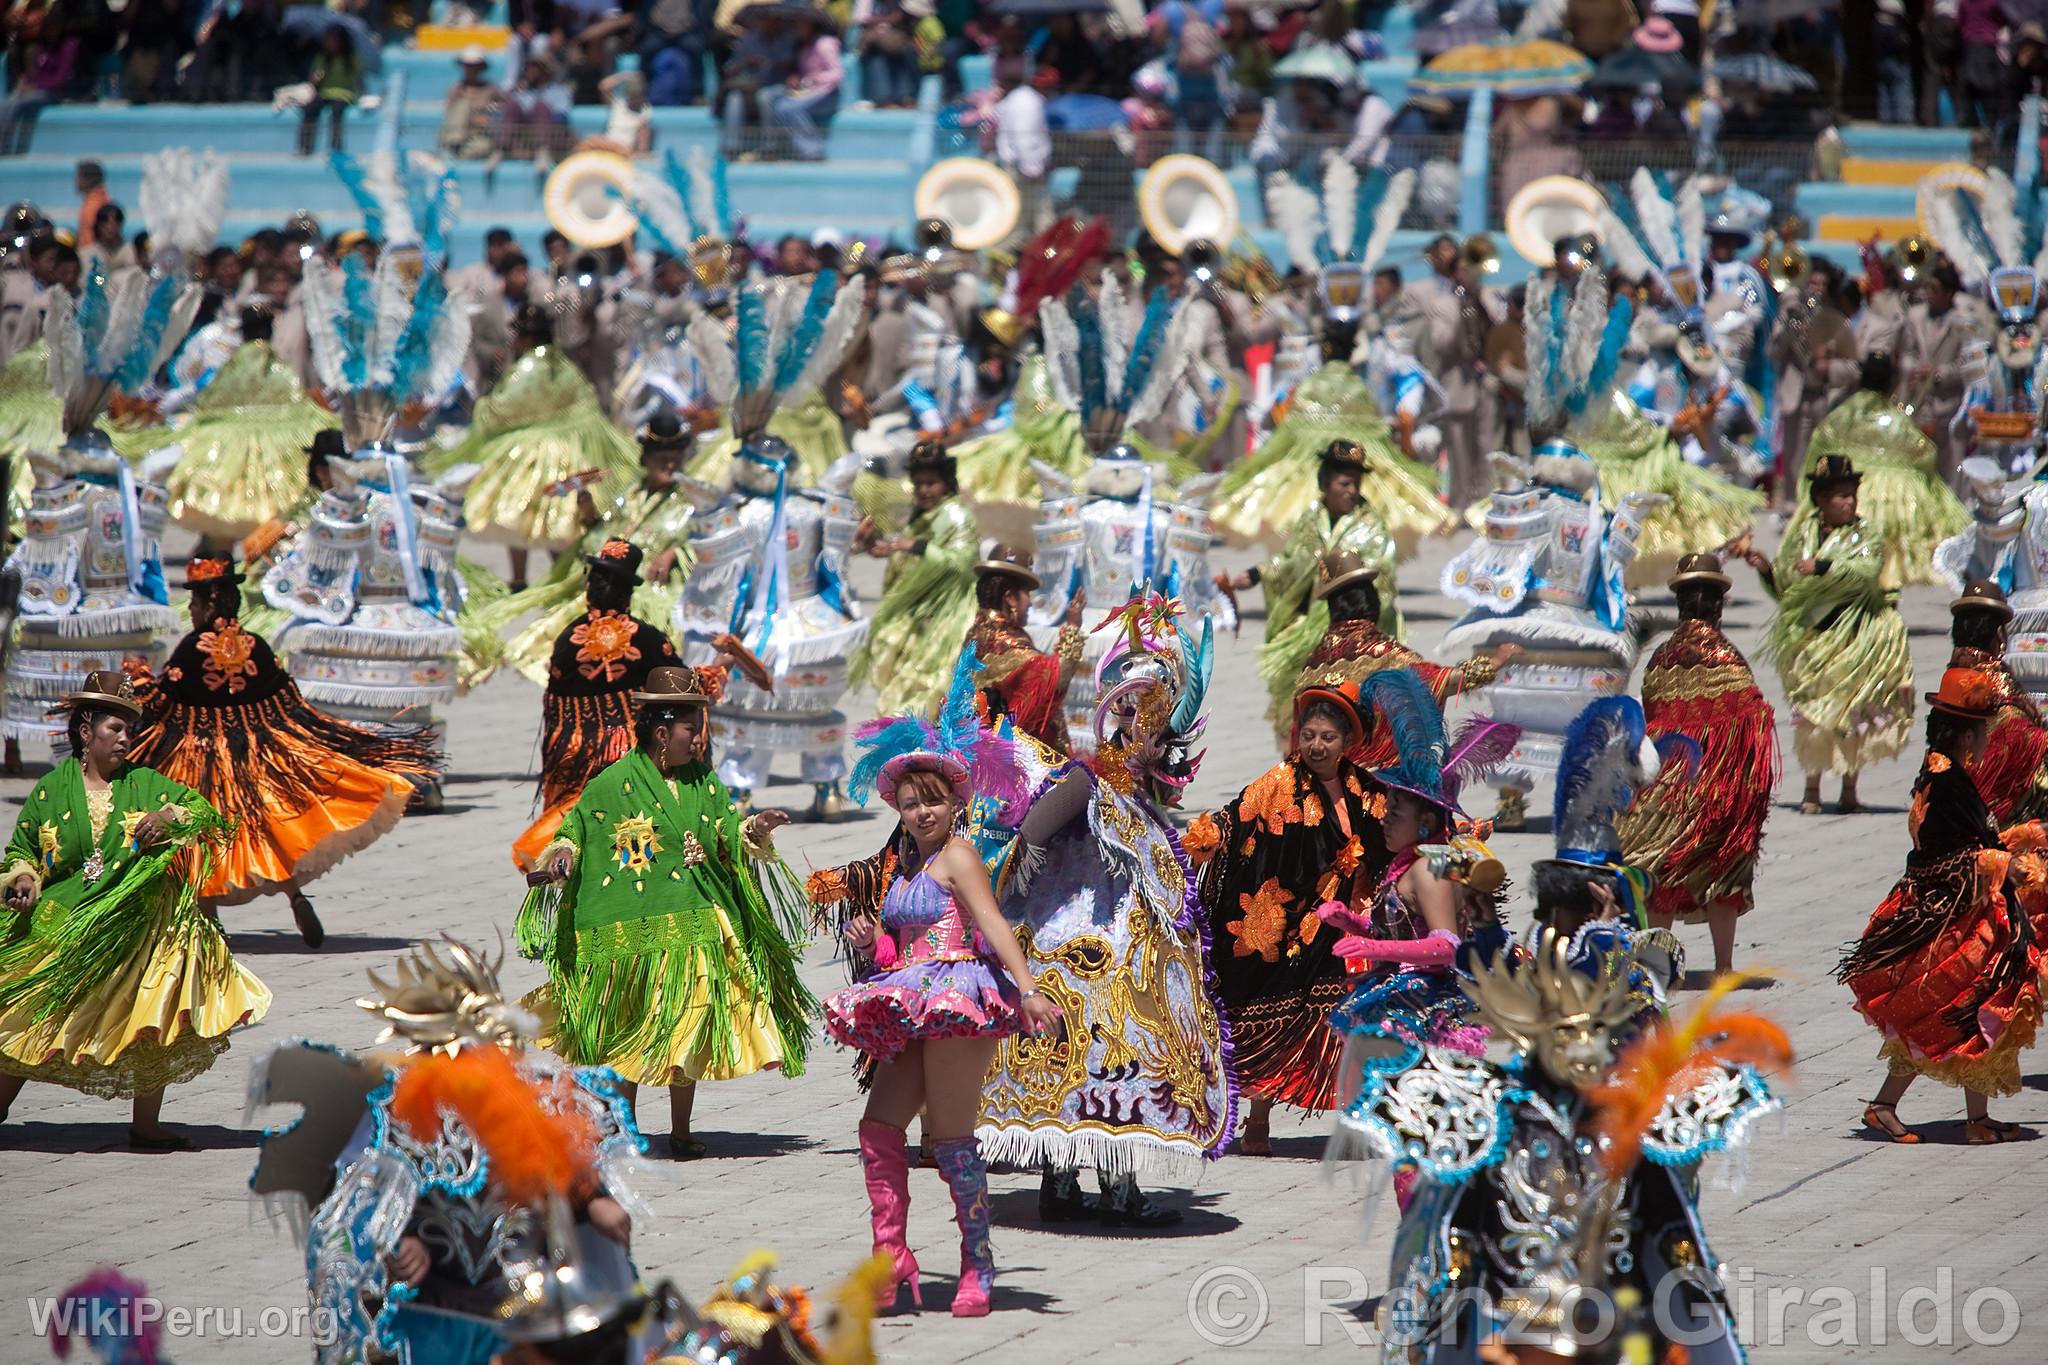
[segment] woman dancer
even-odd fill
[[[894,1269],[880,1300],[892,1306],[907,1282],[913,1303],[921,1303],[917,1263],[906,1242],[909,1193],[905,1127],[922,1110],[936,1165],[951,1190],[962,1238],[962,1263],[951,1312],[956,1316],[985,1316],[993,1280],[986,1170],[974,1132],[985,1078],[1000,1038],[1020,1031],[1037,1036],[1058,1020],[1060,1012],[1038,989],[1021,949],[999,910],[982,857],[954,828],[976,796],[1019,810],[1027,794],[1010,744],[998,740],[976,718],[970,668],[962,668],[938,726],[915,716],[871,722],[858,737],[864,753],[849,782],[857,799],[873,786],[901,820],[879,918],[855,917],[845,929],[846,940],[868,965],[866,978],[824,1000],[824,1026],[835,1041],[863,1051],[878,1064],[859,1133],[876,1251],[891,1256]]]
[[[226,1051],[229,1031],[263,1018],[271,1000],[269,989],[233,959],[218,925],[196,902],[208,846],[225,838],[226,824],[198,793],[128,760],[129,731],[142,713],[127,679],[115,671],[92,672],[65,702],[72,753],[31,791],[5,855],[4,901],[13,925],[0,952],[0,1120],[27,1079],[47,1081],[98,1096],[133,1098],[129,1147],[143,1151],[184,1150],[191,1145],[159,1122],[165,1086],[200,1076]]]
[[[1219,1001],[1229,1017],[1238,1082],[1251,1103],[1237,1149],[1248,1156],[1270,1156],[1270,1111],[1277,1101],[1317,1111],[1333,1108],[1342,1041],[1326,1025],[1350,987],[1344,962],[1331,951],[1339,932],[1327,929],[1314,912],[1325,901],[1349,902],[1378,885],[1389,859],[1379,824],[1387,799],[1379,785],[1348,756],[1360,748],[1368,728],[1358,709],[1355,686],[1304,687],[1296,698],[1294,732],[1288,758],[1252,783],[1226,808],[1193,822],[1185,839],[1191,859],[1203,865],[1202,897],[1210,918]]]
[[[2040,930],[2048,921],[2048,893],[2038,852],[2046,837],[2039,821],[1998,832],[1970,771],[1985,753],[1989,721],[1998,709],[1996,691],[1981,673],[1953,666],[1945,671],[1939,691],[1929,694],[1928,753],[1914,787],[1907,828],[1913,845],[1904,873],[1835,970],[1856,997],[1857,1009],[1882,1033],[1887,1078],[1862,1115],[1865,1126],[1900,1144],[1921,1140],[1898,1120],[1896,1104],[1920,1075],[1964,1088],[1967,1141],[1974,1146],[2034,1136],[2030,1131],[1988,1116],[1988,1098],[2020,1090],[2019,1053],[2033,1043],[2042,1008]]]
[[[792,943],[805,905],[801,889],[772,846],[771,835],[790,818],[780,810],[742,816],[705,758],[705,720],[713,689],[696,669],[657,667],[634,698],[637,747],[595,776],[567,815],[557,840],[542,851],[515,930],[521,954],[545,962],[549,980],[525,1001],[544,1020],[543,1042],[574,1065],[612,1067],[633,1096],[641,1083],[670,1087],[673,1156],[699,1158],[707,1150],[688,1131],[696,1083],[778,1068],[791,1077],[802,1073],[814,1000],[798,978]]]
[[[871,617],[868,633],[850,663],[853,684],[874,686],[879,714],[931,713],[939,703],[975,615],[975,571],[980,539],[974,516],[960,499],[956,462],[939,440],[920,440],[909,454],[908,467],[916,511],[902,536],[876,538],[871,523],[864,523],[855,546],[887,561],[882,597]]]
[[[1989,725],[1985,754],[1970,774],[1999,827],[2048,816],[2048,721],[2013,675],[2006,658],[2007,631],[2015,613],[2004,592],[1993,581],[1976,580],[1966,584],[1962,593],[1950,602],[1952,653],[1948,667],[1969,669],[1982,675],[1992,688],[1998,707]]]

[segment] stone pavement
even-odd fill
[[[1871,1143],[1856,1133],[1861,1104],[1881,1079],[1875,1040],[1828,971],[1900,869],[1907,845],[1902,808],[1918,753],[1867,775],[1861,816],[1799,816],[1797,773],[1787,773],[1765,847],[1757,910],[1742,922],[1739,961],[1770,974],[1769,987],[1736,997],[1785,1023],[1801,1053],[1782,1128],[1762,1125],[1741,1191],[1710,1190],[1704,1208],[1757,1361],[1816,1362],[2048,1357],[2048,1236],[2037,1212],[2048,1183],[2048,1142],[1971,1151],[1961,1145],[1961,1094],[1923,1083],[1902,1110],[1927,1138],[1917,1149]],[[293,1036],[366,1046],[375,1029],[351,1004],[363,977],[422,936],[444,930],[485,945],[509,931],[521,891],[506,849],[531,812],[540,696],[523,679],[501,676],[452,709],[454,768],[445,813],[414,820],[313,887],[330,938],[318,955],[303,951],[280,899],[229,911],[234,947],[275,991],[276,1005],[213,1072],[171,1093],[165,1117],[200,1143],[196,1153],[145,1157],[124,1150],[125,1106],[32,1085],[0,1130],[1,1363],[49,1358],[31,1334],[31,1305],[99,1263],[114,1263],[145,1280],[167,1305],[211,1313],[201,1338],[169,1341],[173,1359],[248,1365],[306,1359],[306,1345],[273,1334],[304,1297],[299,1248],[264,1224],[244,1195],[259,1126],[242,1118],[245,1069],[264,1049]],[[1320,1160],[1326,1123],[1275,1115],[1275,1159],[1225,1158],[1183,1203],[1187,1222],[1157,1237],[1036,1226],[1034,1175],[995,1176],[996,1313],[975,1323],[947,1317],[957,1241],[943,1184],[927,1171],[913,1175],[912,1241],[925,1265],[930,1307],[878,1323],[881,1359],[901,1365],[986,1358],[1061,1362],[1097,1352],[1135,1362],[1295,1359],[1307,1347],[1358,1360],[1371,1300],[1384,1286],[1391,1208],[1369,1228],[1347,1173],[1332,1179]],[[701,1295],[751,1249],[773,1248],[793,1281],[825,1288],[868,1249],[866,1206],[853,1143],[861,1103],[842,1053],[820,1042],[804,1077],[759,1076],[702,1090],[695,1120],[713,1155],[692,1165],[659,1161],[652,1196],[659,1218],[635,1235],[640,1265]],[[1254,667],[1257,619],[1220,646],[1207,761],[1188,805],[1208,809],[1275,760]],[[890,829],[879,806],[832,828],[791,826],[779,842],[799,871],[870,853]],[[1450,548],[1438,541],[1401,570],[1411,636],[1428,653],[1451,615],[1434,582]],[[1905,595],[1921,691],[1932,687],[1946,658],[1946,593],[1922,588]],[[1738,564],[1730,633],[1754,654],[1770,609],[1752,574]],[[2033,1062],[2024,1092],[1994,1105],[2000,1117],[2048,1125],[2048,1061]],[[1497,841],[1519,880],[1550,841],[1529,833]],[[805,977],[820,994],[844,979],[826,944],[808,952]],[[507,984],[521,992],[540,980],[536,966],[513,959]],[[649,1096],[644,1126],[666,1134],[665,1100]],[[0,791],[17,807],[30,782],[12,779]],[[768,795],[800,807],[809,794],[793,786]],[[1707,956],[1704,929],[1685,933],[1698,959]],[[1644,605],[1672,615],[1661,592]]]

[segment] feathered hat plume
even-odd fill
[[[1020,817],[1029,795],[1020,756],[1014,743],[991,731],[978,706],[976,678],[983,668],[972,645],[963,650],[936,720],[917,715],[878,718],[862,724],[854,733],[858,755],[848,779],[848,792],[861,805],[878,788],[885,801],[891,801],[898,776],[922,768],[942,773],[962,798],[979,797],[999,802],[1007,817]]]
[[[730,411],[732,429],[743,443],[758,439],[775,410],[818,388],[837,366],[860,323],[865,285],[858,278],[841,283],[835,271],[823,270],[806,287],[775,281],[747,285],[738,295],[735,330],[731,334],[709,313],[698,312],[686,330],[686,339],[699,364],[708,398]]]
[[[111,279],[96,271],[88,274],[76,304],[65,289],[51,290],[44,328],[48,349],[48,378],[52,392],[62,402],[63,428],[68,437],[87,432],[116,394],[133,395],[150,382],[190,330],[204,291],[177,271],[148,277],[132,270]]]
[[[1377,710],[1393,739],[1397,756],[1395,763],[1374,773],[1383,784],[1416,796],[1436,806],[1450,806],[1454,799],[1446,790],[1446,764],[1450,754],[1442,713],[1428,687],[1412,668],[1385,669],[1367,676],[1360,685],[1360,700]]]
[[[1128,428],[1157,418],[1190,362],[1189,310],[1176,306],[1165,290],[1156,290],[1142,309],[1132,307],[1115,273],[1104,274],[1099,298],[1092,298],[1076,284],[1064,300],[1048,297],[1039,308],[1048,378],[1057,401],[1080,417],[1085,438],[1093,451],[1107,450]]]
[[[1567,727],[1562,741],[1553,812],[1553,829],[1558,849],[1610,854],[1610,861],[1619,861],[1620,841],[1613,822],[1631,806],[1638,792],[1656,780],[1667,761],[1697,761],[1698,745],[1683,735],[1668,736],[1654,744],[1648,740],[1642,705],[1632,696],[1602,697],[1587,706]]]

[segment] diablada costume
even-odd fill
[[[270,520],[282,518],[303,502],[307,494],[306,449],[317,431],[340,425],[334,416],[307,397],[295,371],[276,355],[267,339],[243,342],[195,400],[191,420],[176,432],[182,452],[165,480],[172,519],[203,536],[234,541],[248,535]]]
[[[394,828],[418,783],[437,770],[442,758],[422,732],[384,736],[334,719],[309,704],[263,638],[245,631],[233,615],[235,596],[223,593],[228,612],[200,623],[179,642],[162,671],[142,689],[143,713],[129,757],[192,786],[235,823],[234,835],[217,851],[200,893],[215,903],[236,904],[313,880]],[[194,560],[188,570],[187,587],[234,589],[242,579],[225,560]]]
[[[1937,548],[1969,529],[1972,515],[1938,472],[1934,443],[1914,424],[1913,415],[1881,393],[1861,389],[1830,412],[1815,431],[1805,455],[1805,471],[1809,479],[1829,456],[1850,458],[1863,477],[1858,511],[1880,551],[1879,583],[1893,592],[1908,584],[1942,582],[1935,561]],[[1809,524],[1818,517],[1810,500],[1803,501],[1783,534],[1786,543],[1807,539]]]
[[[1064,1169],[1095,1164],[1105,1193],[1104,1219],[1146,1224],[1164,1221],[1135,1188],[1139,1171],[1186,1181],[1222,1152],[1234,1130],[1237,1095],[1229,1060],[1229,1033],[1208,968],[1208,928],[1191,862],[1162,810],[1176,801],[1200,758],[1188,753],[1202,731],[1201,707],[1211,667],[1209,626],[1198,639],[1177,630],[1172,603],[1155,595],[1137,600],[1112,624],[1123,636],[1101,663],[1094,764],[1067,763],[1047,773],[1018,837],[999,866],[999,893],[1040,989],[1064,1012],[1065,1036],[1005,1038],[986,1087],[978,1133],[986,1157]],[[1165,752],[1157,770],[1132,766],[1132,749],[1151,740]]]
[[[905,531],[915,548],[891,557],[884,572],[883,591],[849,667],[853,685],[871,684],[877,691],[876,709],[879,714],[930,714],[942,698],[975,613],[973,565],[979,556],[980,533],[972,513],[955,493],[913,515]],[[910,471],[930,470],[957,486],[956,462],[937,442],[920,442],[910,455]]]
[[[1905,623],[1882,579],[1883,548],[1872,527],[1860,520],[1829,529],[1816,516],[1786,530],[1767,583],[1779,603],[1764,649],[1780,676],[1794,719],[1794,751],[1807,774],[1852,773],[1904,751],[1912,717],[1912,670]],[[1809,485],[1855,480],[1856,467],[1837,455],[1817,466]],[[1795,572],[1800,561],[1813,561],[1815,572],[1804,576]]]
[[[1894,1074],[1916,1074],[1992,1096],[2015,1094],[2021,1086],[2019,1054],[2033,1044],[2042,1013],[2041,930],[2048,927],[2048,882],[2040,852],[2048,836],[2035,821],[1999,831],[1970,772],[1937,751],[1929,753],[1914,785],[1907,826],[1913,845],[1904,874],[1874,912],[1857,942],[1844,954],[1834,973],[1856,997],[1857,1009],[1883,1036],[1880,1054]],[[1981,674],[1951,667],[1929,704],[1977,719],[1989,719],[1996,706],[1996,689]]]
[[[1096,701],[1095,668],[1115,638],[1094,629],[1139,593],[1155,592],[1177,599],[1191,618],[1228,628],[1237,622],[1230,600],[1217,588],[1207,557],[1215,538],[1206,506],[1215,476],[1197,476],[1174,491],[1155,494],[1156,473],[1131,444],[1119,443],[1098,456],[1083,475],[1077,491],[1048,470],[1040,472],[1047,494],[1036,530],[1035,573],[1041,580],[1028,617],[1036,638],[1055,644],[1076,593],[1086,595],[1081,623],[1082,662],[1064,696],[1066,751],[1079,756],[1092,752]]]
[[[26,872],[36,881],[36,903],[26,915],[0,908],[13,923],[0,950],[0,1071],[105,1097],[130,1097],[197,1077],[225,1052],[230,1031],[263,1018],[272,999],[266,986],[233,959],[219,926],[196,902],[210,851],[224,842],[229,826],[198,793],[146,767],[128,764],[104,791],[89,791],[79,759],[66,758],[31,790],[5,854],[4,883]],[[134,716],[138,708],[122,674],[91,674],[68,704]],[[164,809],[173,812],[166,843],[138,848],[136,827],[145,816]]]
[[[549,980],[525,1002],[543,1016],[545,1044],[576,1065],[606,1065],[636,1084],[662,1085],[733,1078],[776,1066],[792,1077],[802,1072],[814,1001],[797,976],[796,938],[807,908],[801,888],[768,842],[756,836],[709,765],[698,759],[667,777],[644,751],[636,748],[592,778],[565,818],[558,837],[535,861],[545,867],[561,852],[574,860],[566,883],[534,889],[518,914],[519,951],[546,963]],[[657,669],[634,699],[637,707],[709,704],[710,689],[691,669]]]
[[[850,661],[869,630],[847,580],[846,561],[860,518],[847,491],[857,466],[849,456],[817,490],[795,487],[788,448],[774,437],[762,437],[732,462],[733,487],[714,502],[702,491],[689,545],[695,566],[670,618],[687,663],[710,665],[724,640],[735,636],[764,663],[765,673],[738,677],[710,709],[709,723],[720,779],[744,800],[769,781],[776,755],[795,755],[802,779],[814,787],[813,815],[829,818],[839,812],[837,785],[846,774],[845,717],[837,708],[849,685]]]
[[[1710,1154],[1740,1152],[1757,1119],[1780,1107],[1763,1074],[1790,1063],[1784,1032],[1760,1017],[1700,1010],[1680,1028],[1661,1023],[1641,1037],[1632,963],[1607,958],[1582,970],[1564,939],[1547,933],[1530,953],[1466,954],[1477,1019],[1514,1049],[1504,1064],[1431,1047],[1366,1064],[1362,1092],[1340,1115],[1339,1138],[1377,1159],[1407,1163],[1418,1173],[1394,1238],[1380,1359],[1389,1365],[1472,1360],[1481,1341],[1575,1359],[1621,1348],[1624,1359],[1664,1360],[1674,1337],[1694,1362],[1737,1365],[1744,1359],[1697,1204],[1700,1166]],[[1583,1300],[1613,1304],[1597,1342],[1574,1331],[1572,1307]]]
[[[53,291],[45,322],[49,388],[61,400],[64,446],[32,459],[35,481],[22,541],[8,562],[21,581],[15,638],[6,663],[4,732],[10,744],[41,736],[60,743],[64,726],[50,722],[50,710],[90,672],[120,669],[128,659],[160,666],[177,623],[165,586],[158,547],[167,502],[163,488],[141,482],[94,425],[108,404],[139,392],[188,329],[201,293],[174,275],[152,280],[130,271],[112,283],[90,274],[76,305],[66,291]],[[140,324],[134,332],[116,335],[111,322],[116,313]]]
[[[1752,907],[1755,870],[1780,766],[1773,710],[1758,687],[1744,656],[1716,625],[1688,618],[1650,655],[1642,683],[1642,705],[1650,739],[1680,734],[1699,746],[1702,755],[1693,772],[1668,774],[1642,793],[1619,824],[1627,863],[1642,868],[1652,880],[1647,912],[1699,921],[1710,907],[1733,906],[1739,915]],[[1685,558],[1670,585],[1676,590],[1697,582],[1727,592],[1729,581],[1712,555]]]
[[[1361,497],[1406,559],[1425,535],[1448,533],[1457,522],[1438,495],[1437,473],[1426,464],[1407,458],[1367,384],[1349,362],[1364,310],[1366,287],[1413,192],[1413,172],[1358,171],[1340,158],[1329,163],[1320,191],[1291,181],[1275,180],[1270,207],[1287,240],[1291,260],[1305,270],[1311,261],[1319,265],[1318,296],[1324,321],[1324,364],[1277,400],[1286,411],[1258,451],[1226,473],[1217,498],[1219,529],[1234,542],[1279,544],[1293,533],[1319,500],[1319,467],[1332,441],[1354,442],[1362,458]],[[1384,595],[1393,602],[1391,578]],[[1312,564],[1320,546],[1304,562]]]
[[[613,1072],[565,1065],[532,1045],[529,1018],[504,998],[492,960],[448,940],[400,960],[393,982],[370,973],[373,995],[356,1002],[385,1024],[377,1051],[362,1056],[303,1040],[281,1044],[256,1065],[249,1084],[250,1106],[301,1105],[304,1112],[265,1133],[250,1191],[303,1241],[309,1300],[330,1330],[315,1349],[317,1365],[488,1365],[504,1348],[502,1332],[534,1307],[520,1283],[550,1239],[548,1195],[563,1197],[558,1226],[570,1228],[580,1274],[561,1283],[581,1287],[614,1278],[629,1286],[635,1275],[625,1248],[595,1233],[586,1215],[592,1197],[610,1197],[637,1220],[649,1212],[634,1188],[648,1177],[638,1158],[645,1147]],[[414,1286],[396,1279],[388,1261],[409,1238],[426,1248],[427,1270]],[[567,1190],[537,1174],[574,1172]]]

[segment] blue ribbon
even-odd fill
[[[122,540],[126,572],[130,589],[160,605],[168,605],[168,592],[159,560],[153,556],[145,558],[142,553],[140,531],[141,516],[137,486],[131,469],[124,460],[117,469],[119,495],[122,507]]]
[[[420,563],[418,549],[419,528],[410,498],[409,481],[410,468],[404,456],[396,451],[385,451],[383,457],[389,484],[397,548],[407,588],[408,599],[414,604],[438,614],[441,607],[437,588]]]

